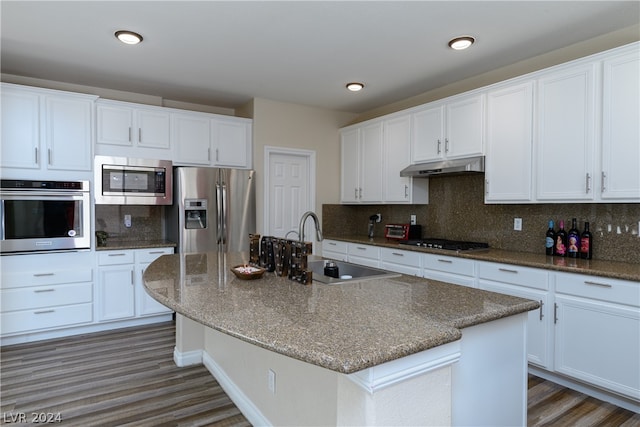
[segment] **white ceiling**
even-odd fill
[[[230,108],[236,108],[257,97],[358,113],[414,96],[451,83],[594,37],[640,23],[640,1],[496,1],[257,1],[3,1],[1,5],[1,69],[3,73],[152,95],[172,100]],[[122,29],[137,31],[145,37],[143,43],[136,46],[123,45],[114,38],[114,31]],[[477,43],[466,51],[452,51],[446,46],[450,38],[468,34],[476,37]],[[367,87],[359,93],[350,93],[343,86],[350,81],[362,81]]]

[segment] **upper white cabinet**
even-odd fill
[[[596,128],[596,111],[595,107],[598,72],[597,64],[593,62],[552,71],[538,79],[537,170],[537,199],[541,201],[586,201],[594,199],[594,159]]]
[[[98,100],[97,105],[97,125],[96,154],[116,156],[141,157],[157,159],[170,159],[171,155],[170,148],[170,115],[166,108],[150,106],[107,100]]]
[[[208,114],[186,113],[171,113],[171,138],[174,151],[173,161],[177,164],[209,166],[211,158],[211,120]]]
[[[252,120],[233,117],[216,116],[212,121],[212,146],[213,150],[212,161],[212,166],[244,168],[252,168]]]
[[[413,113],[412,158],[413,163],[427,161],[442,160],[448,158],[459,158],[483,154],[484,116],[484,103],[485,95],[480,93],[453,97],[443,102],[438,102],[427,104]]]
[[[517,203],[532,201],[533,181],[533,98],[534,82],[527,81],[517,84],[496,88],[487,94],[487,142],[485,172],[485,202]]]
[[[629,52],[614,56],[604,61],[603,78],[603,121],[602,144],[602,165],[600,177],[600,195],[603,200],[640,201],[640,132],[640,127],[638,123],[640,115],[640,54],[637,48]]]
[[[341,202],[346,203],[373,203],[382,201],[382,175],[381,170],[383,163],[383,129],[381,120],[346,130],[341,133],[341,146],[342,152],[341,161]]]
[[[2,83],[2,136],[1,167],[25,170],[56,171],[91,171],[93,151],[93,107],[96,97],[73,93],[41,89]]]

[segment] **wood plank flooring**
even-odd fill
[[[0,359],[0,424],[8,424],[12,417],[25,412],[28,422],[31,412],[59,414],[63,426],[251,426],[203,365],[178,369],[173,362],[173,353],[175,328],[172,322],[160,324],[3,347]],[[528,426],[612,426],[640,427],[640,415],[597,400],[530,375]]]

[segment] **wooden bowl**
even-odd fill
[[[237,278],[244,280],[253,280],[261,278],[266,270],[264,268],[248,265],[238,265],[231,268],[231,270]]]

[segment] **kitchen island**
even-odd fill
[[[145,287],[152,296],[178,313],[175,359],[177,364],[204,363],[251,422],[255,424],[292,425],[471,425],[526,425],[526,312],[538,308],[538,302],[440,282],[402,275],[395,278],[362,280],[340,285],[311,284],[307,286],[267,273],[261,279],[247,281],[236,278],[230,271],[232,266],[247,263],[248,253],[204,253],[162,256],[148,267],[144,276]]]

